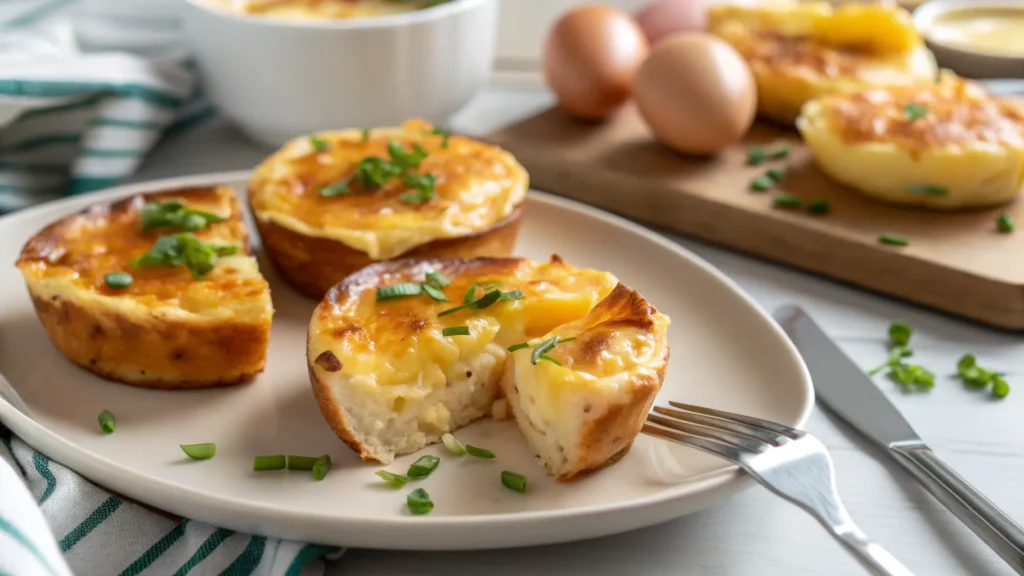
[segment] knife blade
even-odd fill
[[[878,445],[899,463],[941,503],[995,551],[1020,574],[1024,574],[1024,530],[982,494],[935,455],[877,386],[825,333],[800,307],[788,305],[776,310],[774,317],[798,350],[810,372],[817,397],[833,412],[863,435]]]

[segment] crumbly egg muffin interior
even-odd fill
[[[875,197],[896,203],[942,208],[981,206],[1003,203],[1018,195],[1024,178],[1024,113],[1018,105],[990,95],[978,84],[944,71],[939,83],[918,86],[875,88],[853,93],[827,96],[806,105],[796,125],[822,170],[835,180]]]
[[[310,327],[308,349],[315,392],[328,421],[339,435],[365,458],[388,463],[398,454],[410,453],[439,440],[441,436],[490,413],[504,371],[511,367],[510,354],[514,356],[515,374],[537,410],[533,416],[555,426],[563,399],[595,385],[614,388],[615,378],[651,360],[663,338],[668,319],[658,314],[658,331],[645,324],[632,332],[628,321],[612,316],[599,304],[615,291],[619,281],[609,272],[575,268],[556,257],[543,263],[520,259],[443,260],[400,267],[394,274],[377,264],[361,271],[328,294],[315,313]],[[423,294],[378,301],[378,287],[425,281],[430,270],[440,271],[451,283],[443,288],[444,302]],[[470,307],[450,313],[444,312],[495,290],[505,295],[481,310]],[[531,349],[555,336],[563,341],[544,354],[548,357],[533,364]],[[446,336],[445,329],[461,329],[468,334]]]
[[[509,216],[524,199],[528,186],[528,174],[508,151],[465,137],[439,131],[426,122],[411,119],[400,127],[329,132],[293,139],[259,165],[250,181],[250,202],[256,218],[273,222],[307,236],[334,239],[377,260],[391,259],[434,240],[468,236],[485,231]],[[430,201],[417,201],[404,175],[387,178],[380,187],[363,186],[352,178],[367,161],[390,160],[392,144],[408,155],[419,149],[425,154],[413,174],[432,178]],[[325,195],[324,188],[351,180],[345,193]]]

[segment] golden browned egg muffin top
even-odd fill
[[[105,295],[131,295],[135,301],[151,307],[171,304],[196,313],[223,300],[258,298],[268,287],[253,265],[237,266],[231,263],[250,253],[244,226],[239,217],[239,207],[231,188],[201,188],[138,196],[107,205],[96,206],[53,223],[27,242],[17,262],[24,273],[39,279],[70,279],[77,287]],[[198,280],[186,266],[132,266],[133,260],[149,251],[161,236],[185,232],[181,229],[165,228],[143,229],[140,212],[147,199],[153,202],[178,201],[190,208],[220,217],[223,221],[211,222],[204,228],[190,233],[204,243],[236,247],[235,256],[222,256],[218,264]],[[108,286],[104,276],[115,272],[127,272],[132,278],[131,285],[121,288]]]
[[[399,128],[326,132],[294,139],[262,162],[250,182],[251,204],[256,215],[306,235],[334,238],[377,259],[390,258],[435,239],[457,237],[484,231],[507,217],[524,198],[528,184],[526,172],[507,151],[463,136],[449,135],[422,121],[409,121]],[[396,156],[412,156],[414,167],[396,170]]]
[[[909,150],[941,146],[986,144],[1019,147],[1024,144],[1024,115],[1019,107],[990,95],[977,83],[946,75],[938,84],[871,89],[855,93],[830,95],[819,100],[821,114],[831,127],[848,143],[869,142],[894,143]]]

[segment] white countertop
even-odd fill
[[[937,370],[937,386],[929,393],[905,395],[883,377],[876,381],[935,452],[1012,517],[1024,521],[1024,416],[1024,343],[1018,335],[1002,333],[668,233],[670,238],[707,260],[734,279],[769,312],[784,303],[800,303],[848,353],[865,368],[884,362],[888,322],[899,317],[914,325],[915,361]],[[351,550],[327,570],[330,576],[419,576],[441,574],[452,576],[537,576],[574,574],[656,576],[697,575],[734,576],[819,575],[860,575],[865,573],[807,514],[757,486],[714,507],[665,524],[612,537],[570,544],[498,551],[437,553]],[[1014,572],[965,527],[892,462],[818,406],[807,428],[827,445],[833,457],[840,495],[859,526],[919,575],[1010,575]],[[215,120],[170,137],[153,154],[133,181],[216,171],[250,168],[266,154],[222,121]],[[550,96],[538,87],[492,87],[480,95],[453,121],[452,129],[480,135],[551,104]],[[965,388],[954,376],[956,359],[968,351],[977,354],[980,365],[1007,372],[1013,392],[1001,402]]]

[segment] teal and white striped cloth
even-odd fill
[[[121,51],[84,51],[76,35],[75,2],[68,0],[5,0],[0,3],[0,214],[69,194],[77,194],[109,187],[135,172],[149,151],[164,135],[213,116],[214,111],[202,96],[198,75],[186,52],[179,50],[153,56]],[[122,31],[133,24],[131,19],[125,23],[111,22],[111,27]]]
[[[313,576],[324,574],[325,560],[337,559],[345,550],[339,548],[279,540],[239,533],[155,511],[107,492],[36,451],[0,426],[0,576],[134,576],[138,575]]]

